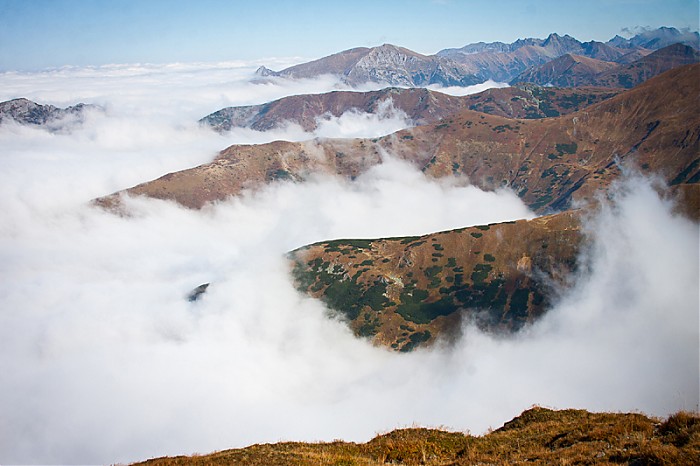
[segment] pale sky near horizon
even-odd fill
[[[392,43],[426,54],[479,41],[511,42],[519,38],[545,37],[550,33],[568,34],[582,41],[595,40],[606,41],[618,34],[628,37],[642,28],[665,26],[698,30],[698,0],[591,0],[584,2],[565,0],[497,0],[483,1],[449,0],[358,0],[351,2],[311,0],[307,1],[219,0],[0,0],[0,71],[35,70],[71,65],[98,65],[120,63],[208,62],[283,57],[314,59],[354,47]]]

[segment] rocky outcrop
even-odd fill
[[[0,103],[0,125],[4,122],[11,121],[24,125],[39,126],[54,130],[61,129],[70,124],[83,123],[85,112],[88,110],[99,108],[93,105],[79,104],[65,108],[58,108],[52,105],[41,105],[24,98],[19,98]]]
[[[432,84],[465,86],[482,82],[478,78],[472,75],[469,69],[447,58],[436,56],[427,56],[388,43],[378,47],[350,49],[321,59],[291,67],[278,72],[271,72],[265,68],[257,74],[268,76],[272,75],[290,78],[311,78],[329,74],[337,76],[351,86],[369,82],[381,83],[393,86],[426,86]]]

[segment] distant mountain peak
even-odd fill
[[[53,131],[61,130],[72,124],[84,122],[84,110],[100,108],[94,105],[79,104],[65,108],[58,108],[52,105],[42,105],[25,98],[18,98],[3,102],[0,102],[0,123],[7,121],[13,121],[22,125],[41,126]]]

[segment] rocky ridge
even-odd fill
[[[81,124],[84,120],[85,111],[98,108],[97,106],[80,103],[76,105],[65,108],[59,108],[52,105],[41,105],[24,98],[19,98],[8,101],[0,102],[0,125],[4,122],[11,121],[25,125],[45,127],[52,130],[59,130],[76,123]]]
[[[698,64],[677,68],[617,96],[564,116],[534,120],[512,119],[466,110],[432,124],[406,129],[381,138],[369,139],[320,139],[303,142],[277,141],[269,144],[232,146],[221,152],[213,162],[165,176],[124,191],[132,195],[143,195],[174,200],[192,209],[238,194],[241,190],[280,180],[302,181],[311,173],[333,174],[353,179],[381,161],[381,154],[388,153],[413,164],[430,177],[457,176],[467,178],[472,184],[487,190],[510,186],[536,213],[565,209],[575,200],[588,201],[620,175],[619,164],[628,161],[675,184],[697,181],[699,169],[696,165],[700,117],[696,112],[698,96],[697,83]],[[118,194],[101,200],[102,205],[118,202]]]
[[[353,179],[381,162],[385,152],[409,162],[433,178],[457,175],[486,190],[509,186],[537,213],[567,210],[574,203],[589,203],[620,176],[622,164],[632,164],[643,172],[654,173],[681,193],[692,193],[686,186],[700,183],[700,117],[696,110],[699,96],[697,76],[700,64],[673,69],[631,90],[568,115],[534,120],[512,119],[466,110],[431,124],[403,130],[383,138],[346,140],[322,139],[297,143],[280,141],[255,146],[233,146],[221,152],[212,163],[168,175],[126,191],[130,194],[174,200],[192,209],[274,181],[303,181],[311,174],[323,173]],[[578,215],[571,211],[528,221],[474,227],[415,238],[328,241],[297,250],[291,256],[298,288],[325,301],[329,307],[346,319],[356,334],[397,350],[407,351],[441,337],[449,338],[465,317],[488,331],[515,331],[540,316],[567,284],[567,277],[580,266],[576,258],[585,241],[578,225]],[[120,203],[118,194],[97,201],[110,208]]]
[[[264,131],[276,128],[281,128],[290,123],[297,124],[307,131],[314,131],[323,119],[340,116],[350,111],[391,116],[401,112],[407,117],[411,126],[419,126],[433,123],[465,109],[469,109],[510,118],[539,118],[567,114],[616,95],[617,91],[609,89],[588,88],[572,89],[545,89],[540,86],[528,84],[522,84],[511,87],[491,89],[474,95],[462,96],[453,96],[422,88],[389,88],[378,91],[366,92],[337,91],[323,94],[290,96],[260,105],[224,108],[202,118],[199,122],[221,133],[237,127]]]
[[[661,28],[651,31],[647,31],[630,39],[624,39],[618,36],[605,43],[593,41],[581,42],[570,36],[553,33],[544,39],[530,38],[518,40],[510,44],[499,42],[470,44],[460,48],[444,49],[433,55],[423,55],[404,48],[389,44],[371,48],[362,47],[344,51],[306,63],[293,66],[276,72],[262,66],[256,74],[261,79],[278,76],[295,79],[332,75],[353,86],[370,82],[396,86],[414,87],[435,84],[446,86],[464,86],[491,80],[502,82],[511,82],[527,69],[539,66],[567,54],[577,55],[608,62],[630,63],[654,51],[675,43],[680,43],[698,49],[698,34],[681,32],[673,28]]]
[[[570,87],[589,86],[620,88],[631,88],[645,81],[650,78],[676,67],[700,62],[700,52],[687,45],[677,43],[663,48],[632,62],[620,64],[569,54],[563,55],[551,61],[537,67],[530,68],[514,78],[513,83],[528,82],[546,86]]]

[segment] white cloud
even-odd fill
[[[427,86],[432,90],[455,96],[460,96],[476,94],[492,88],[502,88],[509,87],[508,83],[497,82],[492,80],[488,80],[482,83],[470,86],[460,87],[462,86],[450,86],[444,87],[436,85]]]
[[[306,243],[332,238],[410,235],[531,215],[511,192],[485,193],[454,180],[429,181],[411,167],[390,159],[353,183],[321,177],[304,184],[281,184],[194,212],[167,202],[144,199],[127,200],[133,215],[125,219],[88,206],[90,198],[207,160],[235,138],[272,136],[235,133],[227,139],[192,124],[217,98],[199,74],[200,84],[170,76],[163,86],[94,75],[76,87],[65,80],[29,75],[21,81],[0,77],[1,89],[10,95],[36,78],[47,98],[96,94],[108,106],[105,114],[90,115],[82,128],[65,135],[12,126],[0,126],[0,212],[0,374],[0,463],[107,463],[214,450],[280,440],[367,440],[379,431],[418,423],[479,432],[494,427],[535,403],[559,407],[645,411],[656,415],[698,406],[697,226],[674,215],[645,182],[631,181],[613,206],[590,222],[596,244],[590,256],[592,270],[539,325],[513,339],[490,338],[470,328],[455,346],[399,355],[355,339],[343,323],[328,318],[321,304],[294,291],[283,253]],[[205,282],[213,283],[199,302],[187,302],[188,291]],[[256,95],[277,96],[299,88],[277,83]],[[254,85],[238,82],[230,91],[241,104]],[[119,82],[134,84],[123,94],[117,92]],[[332,122],[343,132],[348,118]],[[181,105],[187,112],[169,114]]]

